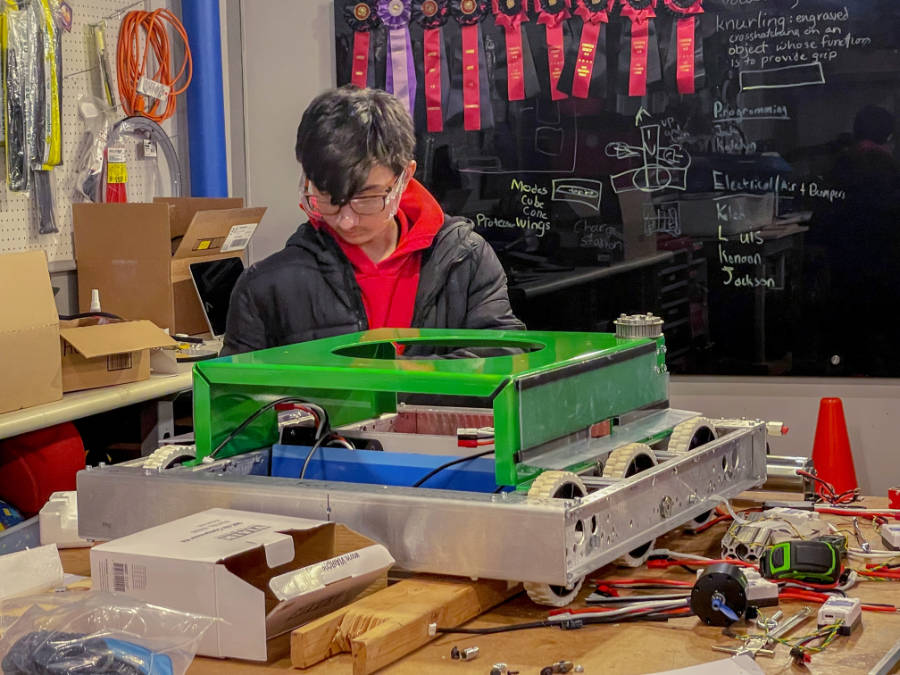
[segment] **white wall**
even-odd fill
[[[332,5],[330,0],[240,0],[243,71],[246,172],[249,204],[269,207],[261,229],[254,237],[250,255],[253,261],[280,249],[299,221],[296,184],[298,169],[293,152],[296,129],[302,111],[316,94],[335,84]],[[673,407],[700,411],[708,416],[747,417],[784,421],[792,429],[786,438],[772,440],[773,453],[792,455],[811,455],[819,401],[824,396],[842,397],[858,476],[862,488],[869,494],[884,494],[888,486],[900,484],[900,463],[896,447],[900,439],[900,380],[673,377],[670,393]]]
[[[682,376],[671,378],[670,399],[673,407],[699,411],[708,416],[732,417],[737,416],[783,421],[791,430],[785,438],[771,439],[772,452],[778,454],[811,456],[820,398],[836,396],[842,399],[857,477],[864,493],[884,496],[888,487],[900,484],[900,380],[813,378],[765,378]]]
[[[243,50],[244,124],[246,159],[247,202],[251,205],[268,207],[267,213],[251,242],[250,259],[254,262],[280,249],[300,221],[297,185],[299,169],[294,153],[296,132],[302,112],[318,93],[335,85],[333,5],[329,0],[242,0],[241,23]]]

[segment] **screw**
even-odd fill
[[[574,672],[576,672],[580,673],[584,672],[584,667],[580,664],[579,664],[574,667]]]
[[[471,647],[467,647],[460,651],[458,651],[459,657],[457,657],[464,661],[468,661],[474,659],[479,655],[480,649],[476,646]]]

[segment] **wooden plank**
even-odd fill
[[[352,654],[354,675],[367,675],[401,658],[437,637],[428,635],[428,624],[456,627],[501,603],[521,590],[520,586],[501,581],[481,580],[476,582],[455,578],[422,576],[404,580],[297,629],[292,633],[291,658],[294,667],[307,668],[336,654],[348,652]]]

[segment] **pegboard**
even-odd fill
[[[89,27],[105,20],[107,53],[111,69],[111,81],[118,102],[115,53],[119,30],[123,16],[130,10],[151,10],[169,3],[158,0],[69,0],[73,13],[72,31],[62,34],[63,99],[61,112],[63,141],[63,165],[54,168],[51,174],[55,189],[56,221],[59,232],[54,234],[39,234],[38,219],[31,194],[11,192],[5,184],[6,170],[4,166],[0,183],[0,253],[45,249],[52,270],[73,269],[74,257],[72,217],[72,192],[74,185],[74,169],[77,163],[75,154],[84,131],[84,125],[78,114],[78,101],[86,93],[97,97],[100,91],[98,70]],[[168,195],[168,176],[164,159],[160,158],[163,191],[157,191],[156,166],[152,160],[137,159],[136,144],[129,141],[126,145],[128,152],[128,174],[127,193],[129,202],[150,201],[154,195]],[[166,121],[163,127],[175,143],[175,118]],[[125,115],[119,104],[117,111],[119,120]],[[184,158],[178,159],[184,165]]]

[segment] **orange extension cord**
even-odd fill
[[[160,123],[175,114],[177,96],[184,92],[190,83],[192,76],[192,60],[186,32],[178,18],[167,9],[158,9],[151,12],[141,11],[129,11],[122,20],[117,47],[117,71],[118,89],[124,110],[129,115],[141,115]],[[138,83],[143,76],[167,86],[169,90],[164,109],[160,110],[160,100],[138,93]],[[174,67],[172,63],[167,24],[180,36],[184,44],[185,58],[178,73],[172,78]],[[147,73],[148,58],[151,47],[157,64],[157,71],[151,75]],[[184,75],[184,84],[176,90],[176,85]]]

